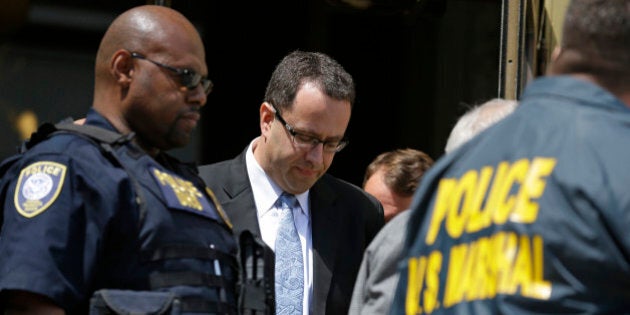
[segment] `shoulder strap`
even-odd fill
[[[96,126],[88,125],[74,124],[72,118],[67,118],[56,124],[48,123],[41,124],[35,133],[34,131],[29,140],[25,141],[19,151],[20,154],[26,151],[42,141],[48,138],[54,133],[58,131],[65,131],[87,136],[99,143],[106,143],[110,145],[118,145],[123,144],[131,140],[136,135],[132,133],[125,135]]]
[[[126,143],[133,139],[135,135],[133,132],[125,135],[102,128],[96,126],[88,125],[80,125],[72,123],[67,123],[63,122],[55,125],[54,127],[58,130],[68,131],[86,135],[93,139],[97,140],[100,143],[106,143],[112,145],[118,145]]]
[[[121,168],[126,171],[131,181],[136,193],[136,202],[139,207],[139,222],[141,225],[146,214],[146,204],[141,187],[134,175],[129,170],[126,165],[122,163],[117,153],[114,148],[124,145],[129,142],[135,137],[135,133],[132,132],[126,135],[99,127],[91,125],[75,124],[73,118],[67,118],[56,124],[45,123],[40,126],[36,132],[32,134],[31,138],[23,144],[20,153],[24,153],[38,143],[56,134],[67,133],[73,133],[84,137],[98,144],[101,150],[108,159],[116,166]]]
[[[141,187],[137,180],[124,164],[120,160],[114,148],[130,142],[136,134],[132,133],[125,135],[99,127],[90,125],[81,125],[73,123],[74,119],[67,118],[57,124],[47,123],[42,124],[32,135],[30,139],[22,143],[16,154],[4,160],[0,165],[0,178],[4,176],[5,172],[17,161],[21,158],[24,153],[39,143],[54,135],[69,132],[85,137],[99,145],[100,149],[108,159],[115,165],[125,170],[131,181],[136,193],[136,202],[139,208],[139,224],[143,223],[146,212],[146,204]],[[0,210],[0,228],[3,223],[3,212]]]

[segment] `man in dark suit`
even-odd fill
[[[293,195],[300,204],[291,211],[303,254],[298,274],[302,283],[298,297],[301,302],[292,311],[281,303],[278,271],[287,265],[276,263],[276,313],[329,314],[347,314],[354,284],[364,250],[384,223],[383,207],[377,200],[356,186],[326,174],[336,153],[343,149],[347,143],[345,136],[355,96],[353,79],[335,60],[322,53],[295,51],[286,56],[277,66],[268,84],[264,100],[259,109],[261,134],[238,156],[234,159],[200,167],[200,175],[216,194],[232,221],[237,235],[244,230],[250,230],[278,254],[277,234],[286,224],[281,224],[277,201],[282,194]]]

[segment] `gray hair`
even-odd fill
[[[518,104],[516,100],[509,100],[496,98],[471,108],[460,117],[452,130],[446,143],[445,152],[448,153],[454,150],[464,143],[470,140],[476,135],[502,119],[514,111]]]

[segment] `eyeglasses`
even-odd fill
[[[200,84],[201,84],[206,95],[212,91],[213,85],[212,81],[205,77],[199,74],[192,70],[172,67],[155,61],[147,58],[143,55],[135,52],[131,52],[131,57],[145,60],[150,62],[158,66],[168,70],[172,72],[179,77],[180,84],[185,87],[189,90],[193,90]]]
[[[347,146],[350,141],[344,138],[340,140],[330,141],[324,141],[312,136],[298,132],[289,124],[285,121],[278,111],[275,106],[271,104],[271,105],[274,110],[275,117],[282,123],[290,135],[293,142],[297,148],[302,150],[307,151],[311,150],[321,143],[323,144],[323,151],[327,153],[335,153],[340,151]]]

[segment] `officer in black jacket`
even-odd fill
[[[183,313],[236,313],[236,241],[232,235],[231,226],[211,192],[197,176],[196,170],[167,155],[164,151],[188,144],[213,84],[207,77],[204,46],[196,29],[183,15],[167,7],[146,5],[131,9],[118,17],[111,25],[102,39],[96,58],[94,100],[85,122],[86,127],[121,137],[107,144],[101,139],[70,132],[57,133],[44,139],[11,163],[0,183],[0,199],[4,210],[0,238],[0,309],[0,313],[18,310],[28,314],[87,314],[91,297],[122,308],[163,307]],[[160,291],[166,299],[147,300]]]

